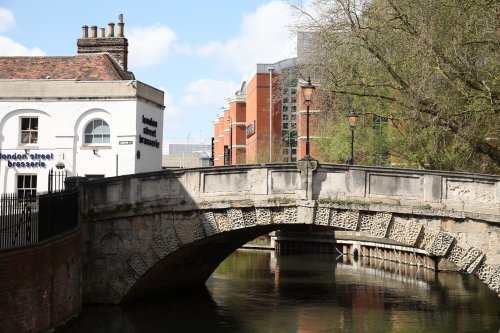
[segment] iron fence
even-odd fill
[[[33,244],[45,240],[72,229],[78,225],[78,193],[76,189],[69,191],[63,191],[41,195],[20,197],[15,194],[3,194],[0,199],[0,250],[5,249]]]
[[[38,197],[34,196],[19,196],[16,194],[2,194],[0,201],[0,249],[29,245],[38,241],[38,208],[39,204]]]
[[[46,194],[39,196],[39,241],[47,239],[74,228],[78,225],[78,193],[77,189],[71,189],[73,190]]]
[[[48,193],[53,193],[63,191],[65,188],[65,180],[67,177],[67,172],[65,171],[55,171],[51,169],[48,174]]]

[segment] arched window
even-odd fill
[[[85,144],[91,144],[110,143],[110,131],[109,126],[104,120],[100,119],[95,119],[88,124],[85,129]]]

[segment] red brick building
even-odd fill
[[[284,60],[273,64],[257,64],[255,73],[248,82],[243,82],[241,88],[230,100],[214,123],[214,166],[251,163],[290,162],[302,159],[306,154],[306,108],[300,86],[306,81],[301,73],[298,58]],[[315,118],[319,111],[315,109],[314,98],[310,108],[310,139],[311,155],[314,156],[314,138]]]

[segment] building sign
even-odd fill
[[[224,145],[224,165],[230,165],[229,160],[229,149],[228,145]]]
[[[133,143],[133,141],[119,141],[119,145],[132,145]]]
[[[255,135],[255,119],[252,123],[246,126],[246,136],[247,138],[253,135],[254,133]]]
[[[30,154],[26,153],[9,153],[5,154],[0,152],[0,161],[7,161],[7,167],[28,168],[43,168],[47,166],[47,162],[54,160],[54,154],[52,153],[49,154],[35,153]]]
[[[211,151],[210,166],[213,166],[214,164],[215,148],[214,141],[214,137],[212,137],[211,140]]]
[[[158,123],[152,118],[148,118],[143,115],[142,116],[142,124],[144,124],[143,130],[142,133],[146,136],[139,135],[139,143],[154,147],[159,148],[160,144],[160,142],[156,139],[157,133],[157,129]]]

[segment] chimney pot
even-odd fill
[[[97,36],[97,26],[91,26],[91,38],[96,38]]]
[[[123,14],[119,14],[118,18],[118,22],[117,24],[118,28],[117,33],[117,37],[122,38],[124,37],[124,29]]]
[[[111,23],[108,23],[108,37],[114,37],[114,28],[115,24],[113,22],[109,22]]]
[[[99,37],[101,38],[105,38],[105,28],[99,28],[100,32],[100,33]]]
[[[82,38],[84,39],[88,38],[88,27],[89,26],[85,25],[83,26],[82,27]]]

